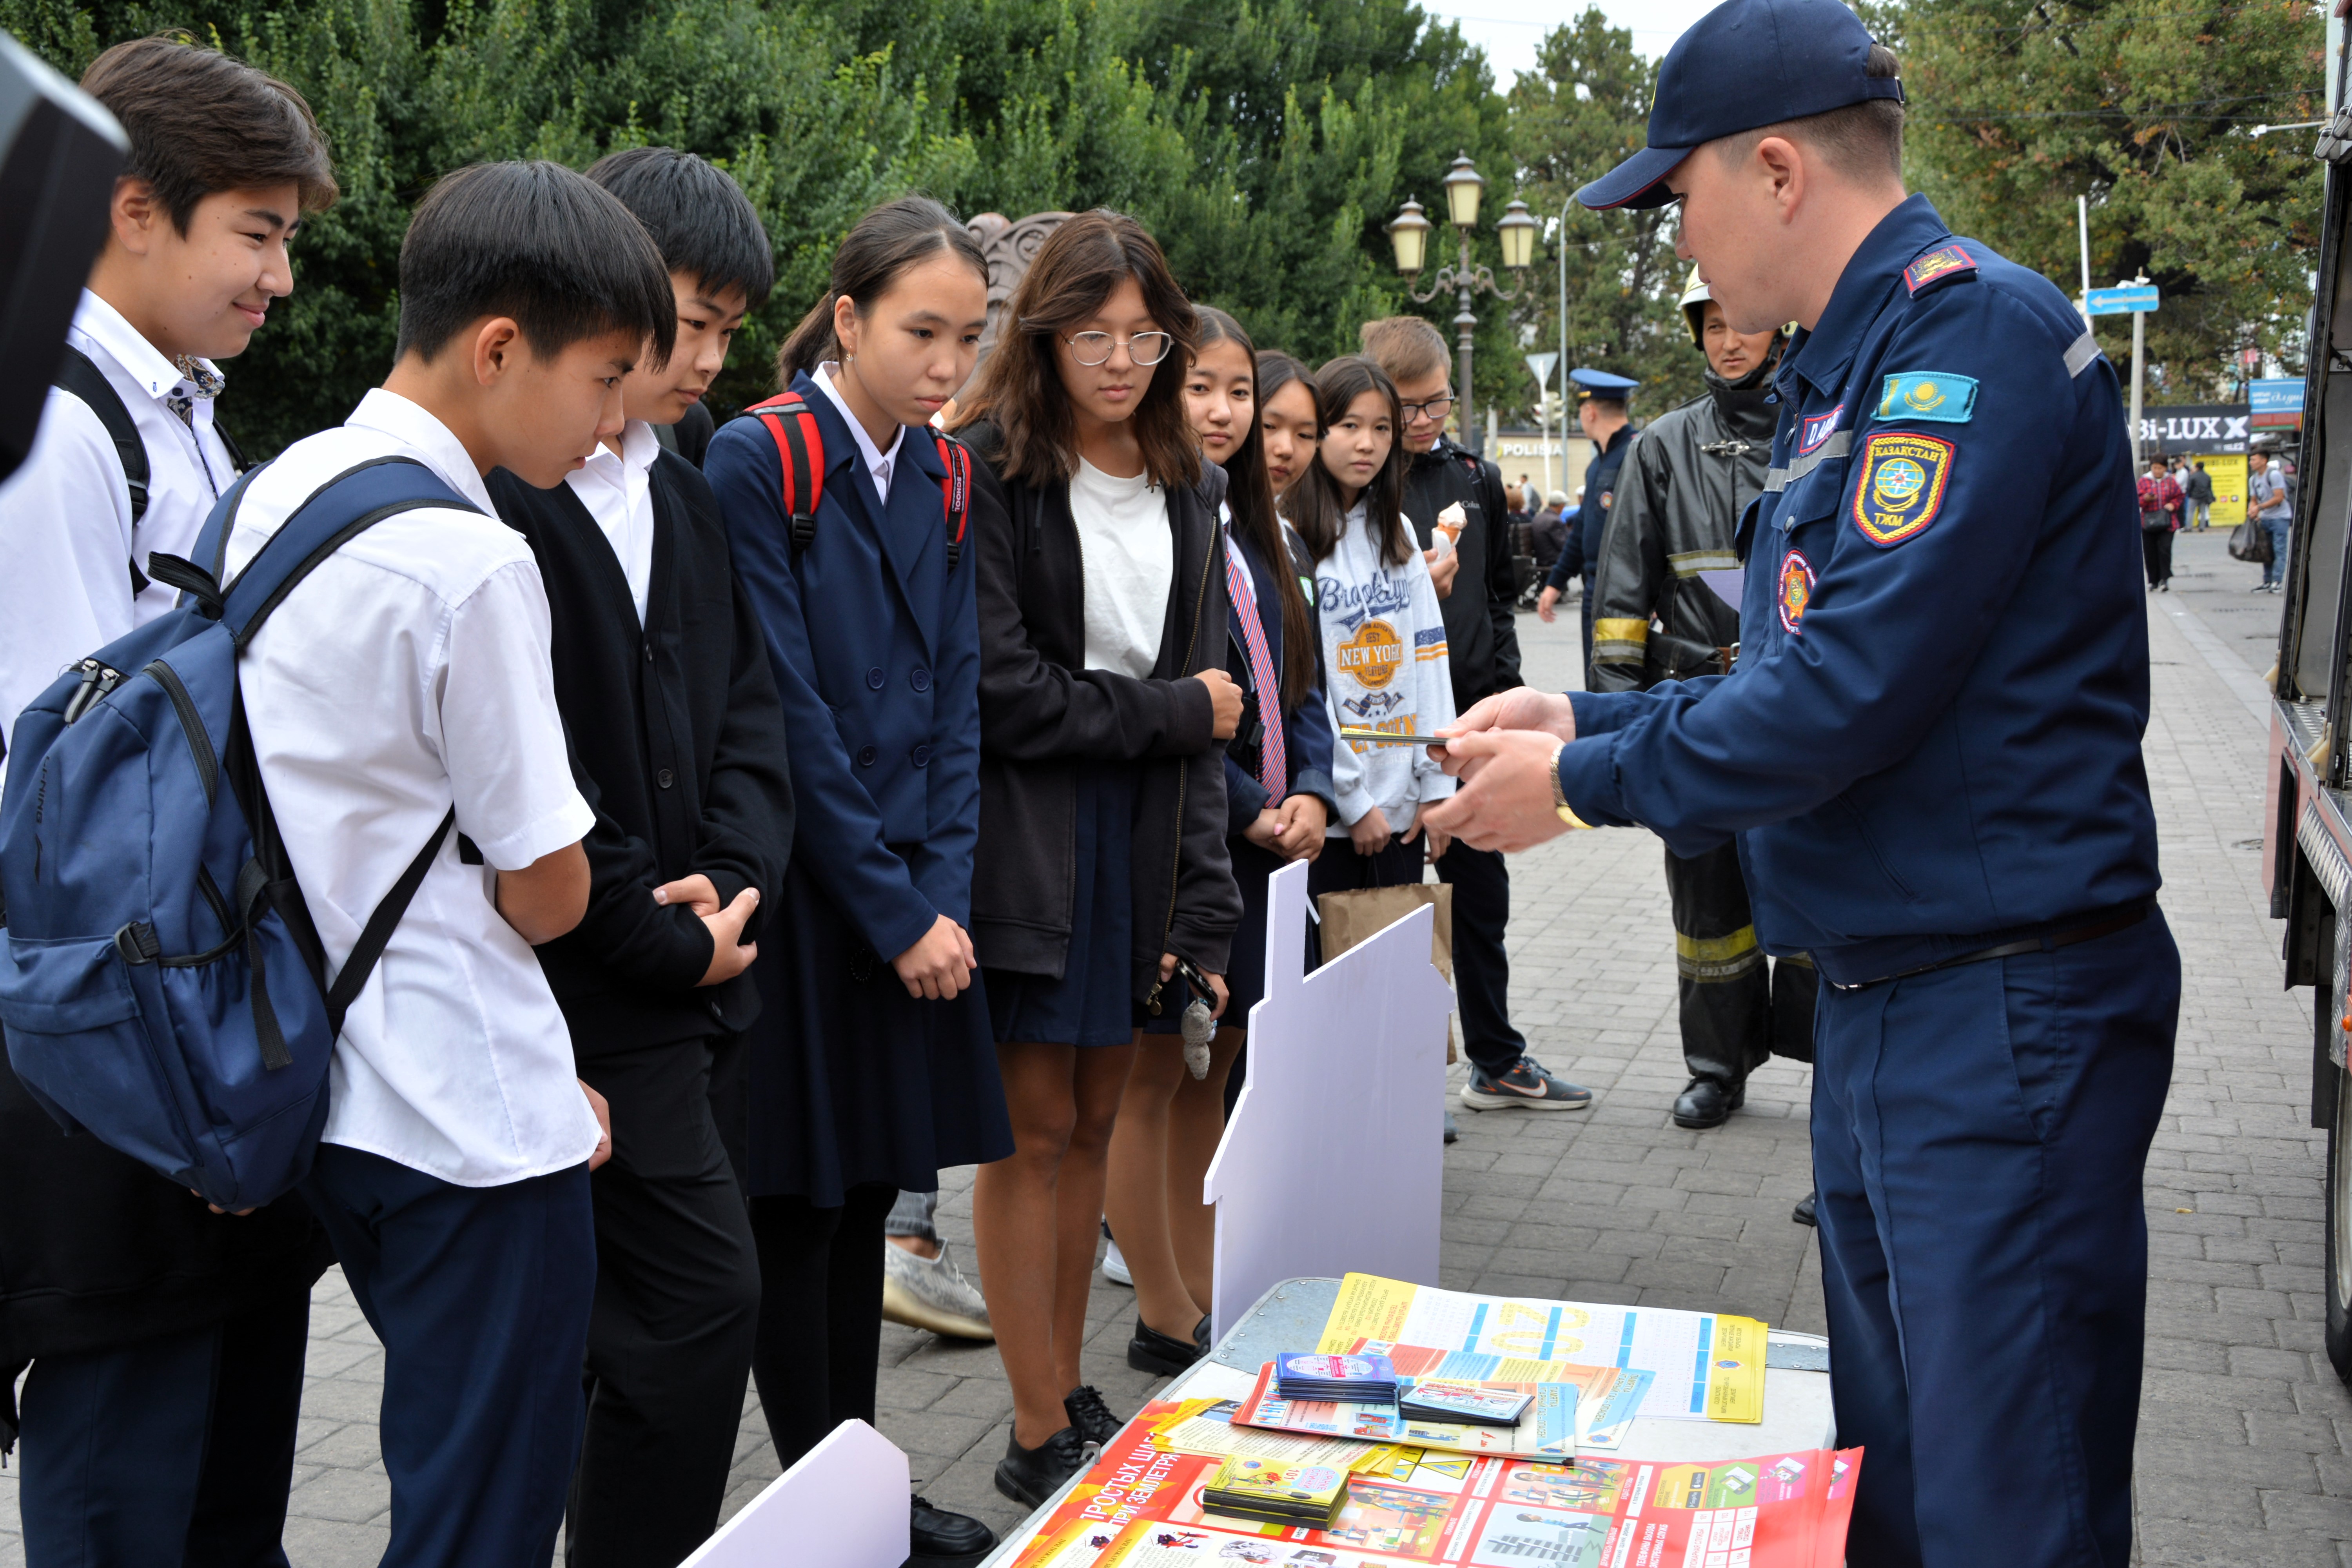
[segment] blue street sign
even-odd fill
[[[2091,316],[2116,314],[2154,312],[2158,309],[2158,289],[2155,284],[2088,290],[2087,310]]]

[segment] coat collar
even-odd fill
[[[799,393],[817,421],[825,448],[824,488],[827,497],[840,497],[845,508],[874,531],[890,565],[902,599],[929,651],[935,652],[936,629],[916,605],[932,597],[916,594],[912,576],[929,537],[945,538],[940,484],[945,474],[929,430],[902,426],[894,450],[894,474],[890,497],[885,500],[873,482],[859,439],[831,394],[804,371],[793,380],[793,391]]]
[[[1924,252],[1951,239],[1951,233],[1927,195],[1915,193],[1883,217],[1847,263],[1819,321],[1810,332],[1801,330],[1790,347],[1779,383],[1793,396],[1792,378],[1801,379],[1816,393],[1827,395],[1839,391],[1866,329],[1882,313],[1890,291],[1906,266]]]

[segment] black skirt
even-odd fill
[[[838,904],[795,856],[762,934],[756,972],[763,1010],[748,1032],[751,1061],[750,1128],[751,1195],[799,1195],[817,1207],[838,1207],[852,1186],[877,1183],[908,1191],[934,1191],[942,1168],[991,1162],[1013,1153],[1013,1145],[981,977],[950,1002],[910,997],[886,956],[876,954]]]

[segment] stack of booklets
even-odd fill
[[[1226,1458],[1201,1492],[1202,1506],[1210,1512],[1268,1523],[1328,1530],[1347,1504],[1349,1470],[1343,1465],[1319,1461],[1302,1462],[1234,1455]]]
[[[1453,1380],[1421,1379],[1408,1380],[1398,1399],[1400,1414],[1409,1419],[1515,1427],[1535,1399],[1533,1391],[1514,1385]]]
[[[1399,1393],[1396,1371],[1391,1360],[1383,1354],[1292,1352],[1278,1355],[1274,1364],[1277,1394],[1285,1400],[1394,1404]]]

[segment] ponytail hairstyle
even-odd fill
[[[977,241],[944,205],[930,198],[909,195],[874,206],[862,216],[836,249],[832,263],[829,290],[822,301],[805,315],[780,350],[777,363],[777,389],[787,390],[796,375],[839,358],[840,349],[835,331],[835,302],[846,296],[863,316],[907,270],[945,251],[966,261],[985,284],[989,268]]]
[[[1157,369],[1130,419],[1151,483],[1166,489],[1196,485],[1202,460],[1182,402],[1183,370],[1198,348],[1196,311],[1175,281],[1159,245],[1133,217],[1101,207],[1066,219],[1044,240],[1006,310],[999,342],[978,373],[973,395],[961,405],[958,428],[987,420],[995,428],[989,459],[1000,479],[1047,484],[1074,477],[1078,460],[1075,419],[1057,369],[1057,341],[1094,317],[1122,281],[1133,278],[1156,327],[1171,337],[1169,353]]]
[[[1234,531],[1255,546],[1274,576],[1279,605],[1284,657],[1279,677],[1281,708],[1294,710],[1315,682],[1319,639],[1287,548],[1266,468],[1263,428],[1256,399],[1258,353],[1244,330],[1231,315],[1214,307],[1196,306],[1200,325],[1199,349],[1223,341],[1235,343],[1253,363],[1253,398],[1246,436],[1223,466],[1228,479],[1227,502]]]
[[[1366,521],[1381,544],[1381,558],[1392,566],[1405,564],[1416,549],[1401,514],[1404,468],[1400,403],[1393,381],[1368,358],[1349,354],[1326,363],[1314,377],[1319,423],[1327,434],[1357,398],[1369,391],[1384,396],[1391,418],[1392,438],[1389,458],[1359,498],[1366,506]],[[1339,485],[1318,454],[1284,496],[1286,516],[1318,561],[1330,555],[1339,541],[1347,510],[1342,501]]]

